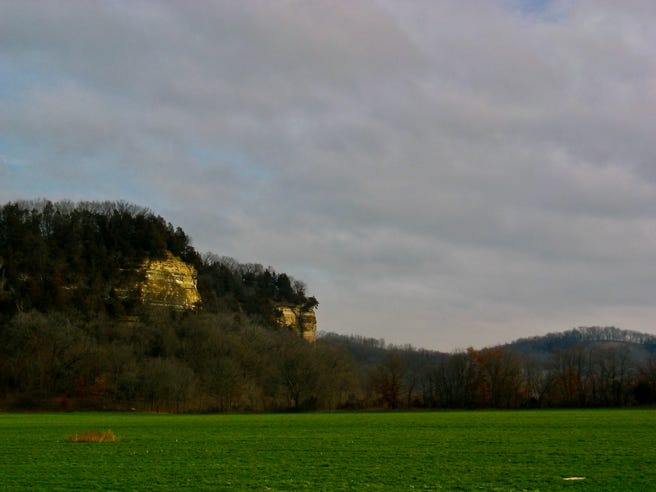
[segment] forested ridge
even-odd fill
[[[31,310],[69,312],[85,317],[92,318],[104,313],[110,316],[133,314],[141,308],[134,297],[119,291],[119,287],[133,285],[140,279],[138,267],[145,259],[163,259],[168,252],[193,266],[198,272],[198,288],[205,312],[240,311],[270,323],[276,302],[316,305],[316,299],[306,296],[304,284],[282,273],[258,264],[242,264],[232,259],[209,253],[202,255],[194,249],[188,236],[180,227],[175,227],[147,209],[125,202],[54,202],[40,201],[8,203],[0,209],[0,307],[5,314]]]
[[[276,308],[281,302],[317,308],[317,300],[307,294],[305,285],[286,274],[258,264],[246,264],[211,253],[198,254],[186,233],[148,210],[125,202],[53,202],[41,201],[9,203],[0,208],[0,407],[8,409],[104,409],[178,412],[323,410],[332,409],[595,407],[644,405],[656,403],[656,337],[611,327],[580,328],[561,333],[518,340],[507,345],[449,353],[387,345],[384,340],[323,333],[313,345],[275,323]],[[202,307],[187,312],[149,309],[115,287],[138,280],[138,265],[145,260],[164,257],[169,252],[197,268]],[[343,330],[358,332],[357,325]]]

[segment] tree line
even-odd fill
[[[323,335],[325,339],[348,350],[356,358],[356,365],[368,386],[360,386],[360,400],[356,402],[363,408],[412,408],[443,409],[599,407],[621,407],[656,403],[656,354],[653,336],[618,329],[591,327],[535,338],[532,345],[524,343],[478,349],[473,348],[448,354],[405,347],[385,346],[381,340],[335,335]],[[570,344],[562,343],[552,350],[542,350],[543,345],[557,339],[570,339]],[[610,331],[617,336],[608,337]]]
[[[223,313],[152,313],[137,321],[125,322],[101,316],[92,321],[60,313],[18,312],[0,325],[0,400],[4,408],[101,409],[170,412],[237,412],[393,409],[500,409],[578,407],[619,407],[656,404],[656,359],[654,353],[635,343],[598,341],[579,343],[550,352],[521,352],[506,345],[446,353],[386,345],[382,340],[323,333],[313,345],[288,330],[263,326],[254,320]]]
[[[11,408],[75,408],[186,412],[262,411],[336,409],[346,400],[355,369],[352,359],[346,351],[322,340],[312,346],[288,330],[265,328],[251,321],[235,320],[232,316],[200,313],[157,315],[138,322],[121,322],[105,318],[91,322],[55,313],[46,314],[34,311],[17,314],[3,324],[0,333],[0,398]]]

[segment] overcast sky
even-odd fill
[[[389,342],[442,350],[483,346],[585,325],[612,325],[656,334],[656,3],[652,0],[408,0],[48,1],[0,1],[0,199],[127,200],[146,207],[188,232],[196,249],[265,265],[304,281],[319,300],[319,330],[381,338]]]

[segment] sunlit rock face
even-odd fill
[[[197,288],[197,273],[195,268],[169,253],[165,259],[159,260],[147,260],[142,267],[146,278],[140,286],[140,292],[141,302],[146,305],[156,307],[161,307],[178,310],[184,310],[195,309],[201,302],[201,298]]]
[[[295,331],[307,341],[313,344],[316,340],[317,322],[314,309],[305,307],[301,305],[280,305],[276,307],[280,313],[277,321],[280,326],[286,327]]]

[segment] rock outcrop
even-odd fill
[[[283,304],[276,306],[279,313],[277,321],[280,326],[288,328],[296,332],[308,342],[313,343],[316,341],[317,322],[315,312],[313,308],[302,305],[294,305]]]
[[[159,260],[148,260],[141,266],[145,277],[139,288],[141,302],[145,305],[153,307],[159,307],[177,310],[188,310],[197,308],[201,301],[201,297],[197,289],[197,273],[195,268],[169,253],[166,258]]]

